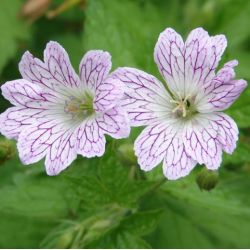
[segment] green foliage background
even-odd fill
[[[150,173],[142,173],[133,161],[133,156],[127,160],[123,149],[117,150],[122,144],[133,143],[140,130],[133,129],[131,137],[127,140],[113,141],[109,137],[105,156],[101,158],[87,159],[80,157],[62,175],[55,177],[46,176],[42,162],[29,166],[22,166],[16,153],[9,160],[3,159],[8,151],[14,151],[15,142],[7,142],[1,137],[0,150],[0,248],[152,248],[250,248],[250,242],[250,100],[250,91],[248,87],[238,100],[227,111],[236,121],[240,128],[240,138],[237,149],[232,156],[223,155],[223,165],[219,171],[219,181],[217,186],[209,192],[199,190],[195,178],[201,167],[197,167],[190,176],[173,182],[163,180],[160,166]],[[29,50],[40,58],[46,43],[50,40],[55,40],[61,43],[69,53],[72,62],[76,70],[83,53],[90,49],[99,49],[108,50],[112,55],[113,69],[119,66],[133,66],[160,77],[153,59],[153,49],[160,32],[169,26],[186,36],[191,29],[201,26],[208,30],[210,34],[224,33],[228,39],[228,47],[221,63],[235,58],[239,60],[237,71],[238,77],[250,81],[250,0],[242,0],[92,0],[84,1],[84,7],[77,5],[53,19],[48,19],[44,16],[31,24],[19,16],[23,0],[0,0],[0,80],[1,84],[8,80],[19,78],[18,63],[23,52]],[[1,96],[0,101],[1,113],[10,105]],[[53,0],[50,8],[56,7],[64,1]]]

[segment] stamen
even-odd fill
[[[172,111],[174,114],[178,109],[179,111],[179,106],[175,107]]]
[[[182,108],[183,106],[183,113],[182,111],[183,117],[186,117],[187,112],[185,106],[183,104]]]
[[[170,103],[179,104],[179,101],[174,100],[170,100]]]

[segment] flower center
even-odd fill
[[[185,118],[189,117],[194,114],[198,112],[197,111],[194,104],[195,97],[190,96],[192,95],[187,95],[184,99],[179,92],[178,94],[177,92],[177,100],[173,99],[169,101],[175,105],[172,111],[177,117],[181,117]]]
[[[67,114],[71,114],[73,118],[77,118],[84,119],[90,116],[94,113],[93,102],[93,97],[88,93],[84,93],[84,96],[81,98],[79,98],[72,96],[67,100],[65,102],[64,110]]]

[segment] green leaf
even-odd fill
[[[152,247],[157,249],[160,248],[194,248],[213,248],[214,244],[212,243],[210,238],[204,235],[204,230],[200,229],[199,224],[194,224],[191,219],[191,215],[188,217],[182,214],[177,212],[176,209],[177,205],[170,207],[169,202],[164,200],[161,201],[166,203],[164,207],[164,214],[163,214],[156,230],[147,238]],[[189,209],[188,203],[184,209],[185,210]],[[195,214],[192,215],[195,216]]]
[[[8,60],[14,56],[18,48],[17,42],[21,40],[26,40],[28,37],[28,29],[26,25],[22,21],[18,19],[18,12],[20,9],[22,2],[21,0],[11,0],[13,1],[5,0],[1,0],[0,5],[0,30],[1,34],[0,45],[0,72],[5,64],[9,61]]]
[[[107,237],[94,244],[89,245],[88,247],[93,248],[97,248],[120,249],[147,249],[151,248],[149,244],[144,240],[140,238],[135,236],[129,232],[120,232],[122,233],[116,232],[114,232]]]
[[[162,247],[167,248],[196,248],[200,247],[205,248],[246,248],[250,243],[248,235],[250,228],[249,222],[250,218],[250,200],[248,191],[250,187],[249,178],[249,173],[242,174],[222,172],[220,181],[218,186],[210,192],[203,192],[199,190],[192,176],[179,181],[166,183],[163,187],[164,192],[160,195],[161,203],[165,208],[165,213],[159,227],[151,237],[157,237],[159,241],[151,239],[154,244],[153,247],[158,248]],[[237,231],[237,237],[234,236]],[[170,235],[164,238],[164,236]]]
[[[14,249],[27,248],[39,248],[39,242],[44,238],[47,233],[56,223],[48,219],[29,218],[29,217],[14,214],[10,211],[11,212],[0,212],[1,219],[0,234],[0,248],[10,248]]]
[[[0,189],[0,211],[7,212],[14,214],[28,217],[47,218],[57,219],[67,215],[68,208],[62,187],[57,180],[52,181],[47,179],[50,177],[46,177],[41,180],[37,179],[36,181],[22,184],[18,185],[12,185],[6,186]]]
[[[38,248],[40,242],[45,236],[55,225],[58,219],[60,219],[68,215],[70,211],[70,204],[73,202],[68,202],[65,196],[65,189],[62,187],[61,178],[51,178],[45,175],[43,163],[35,164],[31,167],[24,167],[16,156],[13,159],[6,162],[1,166],[0,171],[1,182],[0,189],[0,214],[1,218],[0,229],[0,247],[5,248]]]
[[[108,204],[115,203],[119,204],[123,206],[133,206],[133,204],[153,186],[153,182],[136,180],[129,180],[129,174],[130,168],[126,166],[121,165],[117,159],[117,155],[113,156],[110,156],[110,149],[103,158],[99,160],[97,164],[98,168],[95,173],[91,173],[88,175],[84,175],[76,177],[71,176],[65,177],[68,179],[69,185],[73,188],[73,192],[76,192],[77,197],[82,201],[85,209],[91,209],[95,207],[97,208],[103,205]]]
[[[155,211],[138,212],[130,216],[123,221],[122,224],[121,228],[125,231],[126,231],[133,235],[141,236],[146,235],[152,232],[156,227],[158,223],[163,211],[161,210],[153,210]]]
[[[238,144],[235,150],[232,155],[231,155],[224,153],[223,158],[223,165],[225,165],[229,167],[229,168],[238,169],[245,163],[250,163],[250,154],[249,156],[250,148],[250,140],[249,135],[245,135],[244,133],[240,133]]]

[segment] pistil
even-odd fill
[[[66,101],[65,100],[65,105],[64,110],[66,113],[71,114],[73,118],[77,118],[76,117],[83,119],[89,116],[94,113],[93,104],[93,98],[88,94],[87,94],[82,98],[70,97],[70,99]]]
[[[179,115],[181,114],[184,119],[187,115],[187,110],[189,109],[190,105],[189,98],[192,96],[188,95],[183,99],[180,93],[179,92],[177,93],[179,100],[170,100],[171,103],[176,104],[178,105],[172,110],[173,113],[177,113]]]

